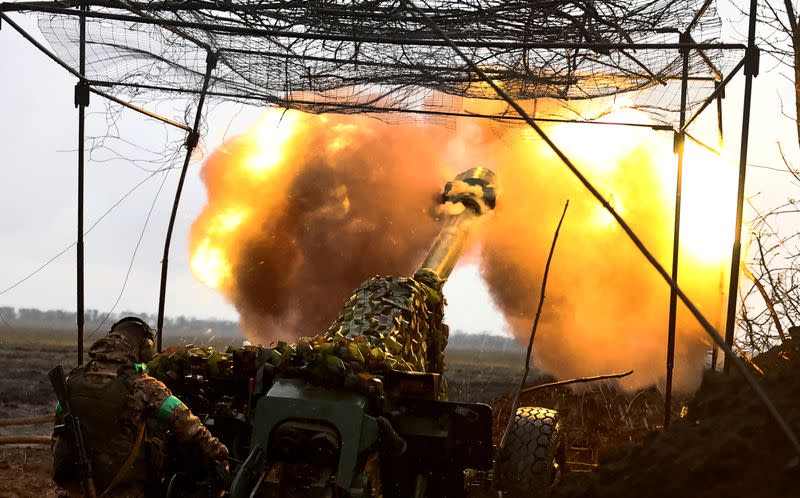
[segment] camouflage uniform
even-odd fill
[[[225,473],[228,469],[228,451],[191,412],[162,382],[146,374],[144,365],[135,363],[140,359],[123,335],[112,332],[92,345],[89,354],[91,362],[71,371],[67,381],[73,413],[81,419],[88,452],[93,464],[95,484],[99,494],[105,491],[134,450],[138,438],[142,442],[132,464],[109,494],[113,496],[149,496],[156,493],[164,470],[165,454],[165,433],[168,429],[180,447],[191,451],[190,455],[202,455],[199,467],[213,473],[214,467]],[[80,470],[76,465],[77,456],[70,434],[54,434],[53,446],[54,462],[54,479],[67,496],[83,496]]]

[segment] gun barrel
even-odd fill
[[[439,233],[420,267],[434,272],[444,280],[448,278],[462,253],[471,228],[475,221],[494,208],[496,197],[494,181],[496,176],[494,172],[485,168],[477,167],[463,172],[445,186],[441,199],[446,218]]]

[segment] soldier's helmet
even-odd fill
[[[123,336],[126,342],[132,347],[138,358],[138,361],[145,363],[151,361],[155,353],[155,335],[154,331],[145,321],[138,317],[133,316],[129,316],[121,319],[112,326],[109,333],[115,333]]]

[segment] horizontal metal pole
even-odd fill
[[[368,43],[410,46],[448,46],[443,40],[435,38],[413,38],[367,35],[362,36],[288,31],[276,29],[253,28],[149,17],[93,11],[85,14],[87,18],[105,19],[136,23],[158,25],[166,28],[173,27],[200,29],[210,32],[244,35],[259,37],[278,37],[300,39]],[[476,41],[456,40],[455,44],[460,47],[471,48],[516,49],[590,49],[605,50],[688,49],[732,49],[742,50],[746,48],[743,44],[732,43],[590,43],[526,42],[499,40]],[[76,16],[80,13],[74,10],[19,2],[0,6],[0,11],[26,11]]]
[[[221,97],[265,102],[285,106],[297,105],[312,106],[322,106],[351,109],[359,109],[370,112],[391,112],[449,117],[465,117],[491,119],[510,121],[524,121],[520,116],[446,111],[441,111],[418,109],[407,109],[355,104],[297,99],[284,99],[267,95],[245,95],[208,91],[207,95],[214,97]],[[561,119],[557,118],[532,118],[538,122],[567,123],[634,127],[645,128],[660,131],[674,131],[673,126],[655,124]],[[192,94],[200,94],[198,90],[150,85],[94,80],[90,80],[89,84],[95,86],[121,86],[169,92]]]
[[[192,132],[192,128],[164,117],[128,102],[96,89],[90,87],[90,91],[111,101],[149,117],[188,132]]]
[[[128,6],[144,11],[167,11],[171,12],[186,11],[204,11],[226,13],[236,13],[241,12],[271,14],[270,17],[275,17],[274,12],[283,12],[287,11],[306,12],[311,9],[303,8],[306,4],[301,3],[291,4],[287,2],[276,0],[271,3],[247,4],[229,4],[198,0],[187,0],[185,1],[125,1]],[[396,15],[389,16],[397,9],[376,7],[372,12],[355,10],[343,5],[338,8],[332,4],[327,6],[315,5],[313,9],[314,13],[327,14],[334,16],[357,18],[376,18],[381,21],[390,18],[396,20],[410,20]],[[72,8],[85,5],[95,7],[116,8],[120,7],[120,0],[60,0],[58,1],[42,1],[24,2],[28,5],[65,7]],[[628,32],[659,32],[659,29],[633,29]],[[437,12],[451,14],[455,9],[441,9]],[[434,14],[438,9],[428,9]],[[482,12],[483,16],[489,12]]]

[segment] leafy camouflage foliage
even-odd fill
[[[440,373],[443,369],[443,353],[448,337],[448,328],[443,322],[444,299],[442,291],[443,281],[433,272],[424,269],[417,272],[412,278],[398,277],[375,277],[363,283],[347,301],[342,312],[327,332],[326,338],[333,342],[341,338],[353,338],[364,337],[372,349],[382,352],[387,368],[396,370]]]
[[[244,387],[248,378],[254,378],[259,368],[264,367],[265,381],[277,377],[301,377],[321,386],[351,389],[363,393],[380,402],[384,401],[382,384],[376,376],[391,370],[441,373],[444,366],[443,352],[447,343],[448,329],[443,322],[443,307],[442,280],[433,272],[421,269],[412,277],[375,277],[363,283],[348,300],[339,316],[324,335],[300,338],[295,345],[281,341],[269,346],[247,346],[236,349],[230,347],[224,352],[193,346],[168,349],[154,359],[148,366],[151,374],[171,386],[188,377],[196,379],[226,379]]]

